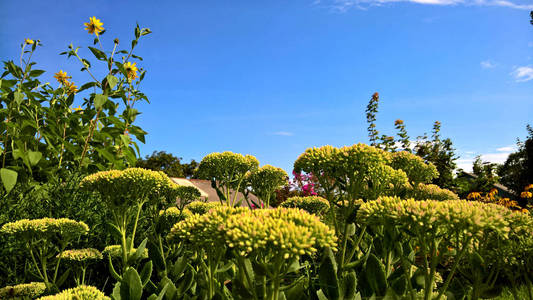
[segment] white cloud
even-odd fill
[[[486,61],[481,61],[480,64],[482,68],[487,69],[493,68],[497,65],[489,60],[484,60]]]
[[[272,133],[275,135],[282,136],[293,136],[293,133],[291,132],[283,131],[280,131]]]
[[[518,82],[525,82],[533,79],[533,68],[528,66],[523,66],[521,67],[517,67],[511,74],[515,79]]]
[[[501,152],[508,152],[508,153],[516,151],[516,149],[515,145],[511,145],[509,146],[501,147],[496,149],[496,151]]]
[[[345,12],[351,8],[366,9],[372,6],[381,6],[388,3],[399,2],[405,2],[426,5],[439,5],[443,6],[450,5],[479,6],[494,6],[505,7],[524,10],[533,10],[533,4],[529,3],[525,5],[526,0],[514,0],[510,1],[504,0],[316,0],[312,4],[332,9],[332,10],[338,12]]]

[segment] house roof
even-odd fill
[[[180,185],[187,186],[193,186],[197,188],[200,192],[203,199],[207,199],[208,202],[221,202],[215,189],[211,186],[211,182],[208,180],[197,179],[175,178],[171,178],[174,182]],[[248,194],[248,199],[253,201],[259,204],[259,199],[251,193]],[[243,199],[244,195],[239,192],[236,199]],[[235,193],[236,192],[232,190],[230,193],[233,200]],[[241,206],[247,206],[247,204],[244,200]]]
[[[500,190],[510,194],[514,194],[513,193],[510,189],[503,185],[498,183],[492,185],[494,186],[494,187]],[[471,178],[477,178],[478,176],[474,174],[469,172],[463,171],[462,173]]]

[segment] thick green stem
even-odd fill
[[[141,202],[138,206],[133,229],[130,242],[130,249],[133,249],[134,245],[134,241],[136,233],[136,231],[140,214],[143,204],[143,202]]]

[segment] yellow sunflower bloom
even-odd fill
[[[34,44],[34,40],[30,39],[26,39],[24,40],[25,44]]]
[[[58,82],[62,84],[66,84],[71,77],[72,76],[67,76],[67,73],[61,70],[59,72],[55,73],[54,77]]]
[[[136,63],[127,62],[124,64],[124,68],[127,74],[127,77],[131,80],[133,80],[137,78],[138,77],[137,74],[138,69],[136,65]]]
[[[478,192],[472,192],[468,194],[467,197],[468,200],[472,200],[472,199],[474,200],[479,199],[481,198],[481,194]]]
[[[520,196],[522,198],[531,198],[533,197],[533,193],[528,191],[525,191],[521,193]]]
[[[87,27],[84,29],[87,30],[89,34],[93,34],[93,33],[98,36],[104,29],[103,26],[103,22],[102,22],[94,16],[90,18],[90,22],[83,24]]]
[[[65,88],[67,89],[67,92],[69,95],[74,94],[78,91],[77,86],[72,82],[68,82],[68,80],[65,84]]]

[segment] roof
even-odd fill
[[[211,186],[211,182],[208,180],[197,179],[175,178],[171,178],[174,182],[180,185],[187,186],[193,186],[197,188],[200,192],[203,199],[207,199],[208,202],[221,202],[215,189]],[[257,203],[259,202],[259,198],[251,193],[248,194],[248,199]],[[243,199],[244,195],[239,192],[236,199]],[[235,193],[236,192],[232,190],[230,193],[233,200]],[[247,204],[244,200],[241,206],[247,206]]]
[[[497,189],[505,192],[510,194],[514,194],[510,189],[503,185],[498,183],[494,183],[496,184],[493,184],[493,187],[497,188]],[[478,176],[474,174],[469,172],[463,171],[462,173],[466,175],[471,178],[477,178]]]

